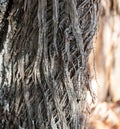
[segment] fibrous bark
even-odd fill
[[[98,6],[98,0],[26,0],[10,0],[5,2],[6,4],[7,16],[3,14],[1,25],[4,26],[4,19],[7,22],[6,27],[0,27],[0,34],[2,34],[3,29],[7,28],[4,33],[6,38],[2,38],[0,48],[1,55],[0,70],[0,87],[1,85],[0,94],[1,99],[0,102],[0,107],[1,111],[0,124],[1,129],[71,129],[85,129],[87,115],[86,110],[86,94],[89,87],[89,76],[87,66],[88,56],[92,48],[92,40],[95,33],[96,29]]]

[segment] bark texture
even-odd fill
[[[98,0],[9,0],[5,1],[0,1],[2,3],[1,7],[5,10],[1,12],[0,27],[0,114],[0,128],[3,129],[69,129],[85,129],[87,115],[86,108],[86,98],[87,90],[91,91],[89,85],[89,77],[87,65],[88,60],[88,56],[92,48],[92,40],[95,33],[96,29],[98,6]]]

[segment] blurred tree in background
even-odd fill
[[[101,10],[101,15],[99,23],[98,35],[96,37],[94,46],[95,50],[94,48],[95,54],[94,52],[96,66],[95,68],[98,80],[99,85],[97,93],[103,95],[99,96],[98,97],[100,101],[104,101],[107,100],[108,96],[110,101],[118,101],[120,98],[120,85],[119,87],[120,82],[120,78],[119,76],[120,70],[119,66],[120,62],[119,58],[120,56],[119,49],[120,51],[120,43],[119,45],[120,39],[120,27],[119,29],[120,23],[120,0],[102,0],[101,2],[102,8],[101,6],[102,12]],[[95,79],[95,76],[93,68],[91,66],[91,72],[93,80]],[[90,65],[92,66],[94,62],[92,58],[93,54],[91,54],[90,61]]]
[[[89,76],[87,64],[88,62],[88,56],[92,48],[92,40],[95,33],[96,29],[98,6],[98,0],[5,0],[0,0],[0,71],[0,129],[82,129],[86,128],[87,106],[86,96],[89,89],[92,94],[92,91],[89,86]]]
[[[94,88],[97,95],[98,101],[97,105],[93,114],[94,114],[91,122],[93,126],[90,128],[95,129],[120,129],[120,0],[101,0],[101,9],[102,9],[100,18],[99,23],[99,27],[97,35],[95,41],[96,41],[94,45],[94,53],[95,54],[91,53],[89,62],[91,74],[92,85]],[[96,83],[96,79],[97,77],[97,81]]]

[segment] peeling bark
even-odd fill
[[[86,98],[89,82],[88,68],[87,67],[88,57],[92,47],[92,40],[94,35],[96,31],[97,15],[98,9],[98,0],[52,0],[54,1],[46,0],[9,0],[7,3],[6,10],[2,19],[1,25],[4,26],[0,30],[0,37],[3,38],[2,34],[6,35],[4,39],[5,40],[1,40],[0,47],[0,54],[1,58],[0,67],[0,109],[1,113],[0,122],[0,128],[3,129],[70,129],[82,129],[86,128],[86,121],[87,117],[86,106]],[[4,23],[4,18],[8,24],[6,26]],[[5,33],[4,28],[6,28]]]

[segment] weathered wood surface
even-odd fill
[[[88,56],[92,48],[92,40],[95,33],[96,29],[98,6],[98,0],[6,0],[5,13],[0,16],[2,16],[0,25],[0,128],[3,129],[69,129],[85,129],[87,115],[86,110],[86,94],[89,87],[89,78],[87,66]]]

